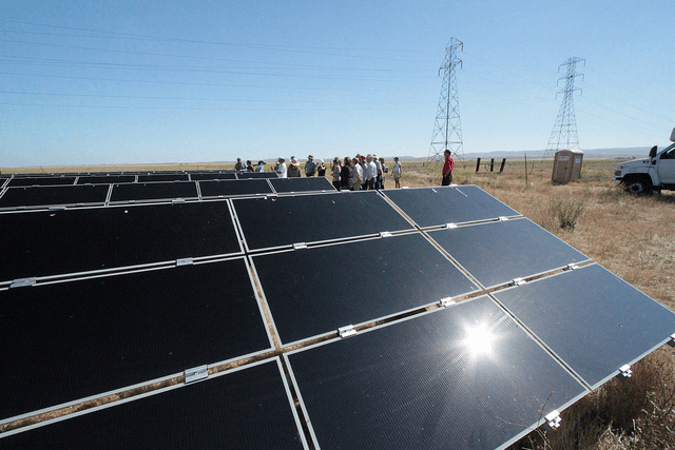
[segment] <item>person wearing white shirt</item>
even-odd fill
[[[286,165],[285,160],[283,157],[279,157],[277,163],[278,161],[278,165],[275,171],[277,173],[278,178],[287,178],[287,169]]]

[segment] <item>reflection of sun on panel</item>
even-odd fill
[[[474,326],[466,327],[465,332],[465,338],[462,342],[462,346],[467,350],[472,358],[485,357],[491,358],[493,355],[493,348],[494,336],[490,329],[485,324],[479,324]]]

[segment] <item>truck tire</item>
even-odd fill
[[[625,182],[625,186],[628,193],[637,196],[642,196],[647,195],[651,193],[653,188],[652,183],[646,179],[642,178],[633,178]]]

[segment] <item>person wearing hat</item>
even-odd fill
[[[447,186],[451,184],[453,179],[452,172],[454,169],[454,161],[451,156],[451,152],[448,148],[444,151],[445,161],[442,171],[442,186]]]
[[[276,169],[275,170],[276,173],[279,178],[287,178],[287,169],[286,165],[285,160],[283,157],[279,157],[277,161],[278,165]]]
[[[263,161],[258,161],[258,164],[256,168],[255,167],[255,172],[260,173],[260,172],[264,172],[265,166],[265,162]]]
[[[308,159],[308,160],[305,165],[305,172],[307,177],[311,177],[314,176],[316,168],[316,164],[313,160],[313,156],[309,154]]]
[[[316,168],[317,176],[321,177],[325,177],[326,170],[327,170],[323,159],[320,159],[318,164]]]
[[[377,178],[377,167],[371,154],[368,154],[366,159],[367,161],[367,175],[365,175],[367,180],[367,190],[371,190],[375,189],[375,182]]]
[[[301,177],[301,171],[300,169],[298,160],[293,156],[291,156],[291,157],[288,169],[288,178],[299,177]]]

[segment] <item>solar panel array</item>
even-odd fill
[[[0,324],[2,335],[0,378],[0,422],[11,429],[0,434],[1,448],[38,447],[46,443],[78,448],[223,446],[241,448],[504,448],[546,421],[544,415],[564,409],[664,343],[675,333],[675,315],[568,245],[475,186],[462,186],[363,192],[329,192],[318,178],[197,181],[157,181],[153,186],[197,185],[198,196],[190,202],[131,203],[108,196],[100,206],[0,212],[0,240],[6,256],[0,259]],[[97,402],[112,395],[122,399],[21,428],[16,421],[84,402]],[[149,183],[135,180],[136,192],[150,192]],[[203,199],[205,187],[219,193]]]

